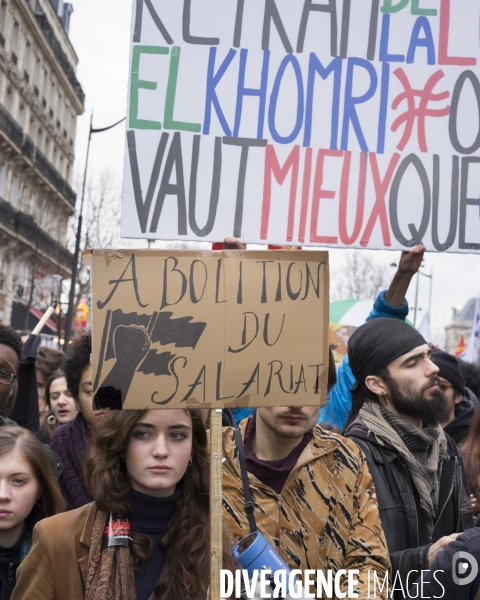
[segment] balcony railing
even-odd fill
[[[29,136],[25,135],[24,137],[23,148],[22,146],[23,153],[30,161],[34,162],[35,158],[35,146],[33,142]]]
[[[0,198],[0,221],[7,225],[11,228],[16,230],[17,226],[17,211],[8,203],[4,200]]]
[[[35,165],[38,169],[73,206],[75,206],[76,194],[68,184],[42,153],[37,148],[35,154]]]
[[[73,255],[63,246],[55,240],[38,226],[34,221],[32,217],[14,209],[8,202],[0,197],[0,222],[8,226],[14,232],[19,234],[33,243],[36,249],[43,252],[63,265],[70,272],[73,262]]]
[[[6,109],[0,106],[0,126],[1,130],[5,132],[12,142],[20,149],[22,149],[24,134],[22,129],[10,115]]]
[[[0,130],[7,134],[10,139],[34,165],[42,174],[57,190],[61,194],[67,199],[72,206],[75,206],[76,198],[76,194],[66,181],[34,144],[32,140],[24,133],[22,129],[10,115],[5,108],[0,105]]]

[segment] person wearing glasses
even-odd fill
[[[21,339],[17,332],[10,326],[0,325],[0,426],[12,426],[19,427],[16,422],[8,418],[15,404],[18,387],[18,371],[23,349],[23,344]],[[44,450],[48,459],[54,476],[57,480],[62,473],[64,468],[63,462],[57,454],[46,444],[42,444]]]
[[[22,352],[23,345],[20,337],[14,329],[8,326],[0,325],[0,425],[14,425],[14,422],[7,418],[13,408],[15,401],[18,384],[18,369]]]
[[[446,432],[457,444],[462,450],[467,438],[478,403],[478,399],[472,391],[465,386],[464,380],[458,360],[455,356],[440,350],[432,352],[432,362],[439,368],[438,377],[440,378],[439,387],[444,394],[447,400],[448,410],[448,416],[444,421],[440,423]]]

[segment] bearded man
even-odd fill
[[[444,431],[440,425],[448,416],[448,402],[440,387],[439,368],[431,361],[431,349],[420,334],[409,325],[400,320],[380,318],[373,320],[358,328],[350,338],[348,350],[350,365],[357,382],[352,389],[352,408],[344,435],[357,443],[364,452],[375,484],[380,516],[390,554],[397,598],[401,598],[420,575],[420,571],[428,569],[437,555],[462,531],[462,505],[467,502],[465,474],[460,453],[455,443]]]

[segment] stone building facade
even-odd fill
[[[0,323],[11,324],[13,311],[22,309],[26,316],[30,310],[42,308],[51,301],[61,279],[70,277],[73,256],[66,248],[68,218],[74,214],[76,195],[71,188],[77,116],[84,112],[84,94],[75,74],[78,59],[68,37],[68,32],[72,5],[61,0],[0,0]]]
[[[463,308],[459,310],[453,309],[452,320],[445,327],[445,350],[450,353],[454,354],[458,346],[461,336],[464,338],[465,344],[467,344],[471,335],[475,312],[476,298],[470,298],[466,303]],[[479,357],[479,365],[480,363],[480,355]]]

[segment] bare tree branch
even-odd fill
[[[335,272],[332,276],[331,288],[332,292],[332,300],[353,299],[375,299],[380,291],[388,287],[390,280],[390,276],[387,264],[382,264],[367,254],[363,251],[356,251],[348,254],[343,267]]]

